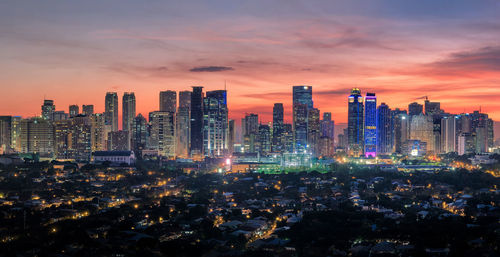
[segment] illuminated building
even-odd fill
[[[203,91],[203,87],[194,87],[191,96],[191,116],[190,149],[190,156],[200,157],[203,153]]]
[[[130,150],[130,140],[129,136],[132,134],[127,131],[119,130],[121,131],[112,131],[108,133],[108,150],[111,151],[125,151]]]
[[[271,130],[269,125],[261,124],[259,127],[258,138],[259,136],[258,143],[258,151],[259,151],[261,155],[265,156],[270,153],[271,149],[271,134],[270,130]]]
[[[54,152],[54,135],[53,126],[50,121],[46,120],[43,118],[33,118],[29,119],[24,119],[20,121],[20,137],[19,137],[21,146],[20,149],[22,153],[35,153],[40,154],[41,157],[52,157]]]
[[[442,111],[440,107],[440,102],[432,102],[427,99],[427,97],[426,96],[425,105],[425,114],[428,115],[433,115],[441,113]]]
[[[284,123],[283,126],[283,131],[281,140],[282,142],[283,148],[283,152],[285,152],[292,153],[293,151],[294,146],[293,141],[293,135],[292,124]]]
[[[94,105],[82,105],[82,114],[85,115],[89,116],[93,114],[94,114]]]
[[[232,155],[231,154],[236,150],[234,150],[235,138],[235,121],[232,119],[231,118],[228,122],[228,154]]]
[[[160,155],[172,158],[175,157],[176,149],[176,132],[175,117],[175,113],[169,112],[154,111],[149,113],[149,122],[151,126],[150,138],[149,143],[149,148],[153,150],[157,150]]]
[[[126,92],[123,94],[122,101],[122,130],[124,131],[128,131],[130,135],[132,131],[132,127],[134,119],[136,116],[136,103],[135,94],[132,92]]]
[[[54,113],[53,111],[52,117],[53,117],[52,121],[56,121],[67,120],[69,117],[69,115],[63,111],[55,111]]]
[[[69,115],[70,117],[74,117],[78,115],[79,115],[79,106],[77,105],[70,105],[69,108]]]
[[[293,120],[294,142],[294,150],[298,152],[303,152],[308,150],[307,147],[308,142],[307,138],[308,134],[308,115],[309,109],[313,109],[312,90],[311,86],[300,85],[302,86],[293,86]]]
[[[320,154],[320,148],[319,141],[321,136],[320,123],[320,112],[319,110],[315,108],[310,108],[308,114],[308,120],[307,125],[308,123],[307,138],[308,145],[307,147],[308,151],[314,155],[312,156],[319,156]]]
[[[91,152],[98,151],[103,151],[107,149],[107,145],[108,133],[111,132],[111,126],[105,124],[105,118],[104,114],[98,113],[89,115],[91,126]]]
[[[283,104],[281,103],[275,103],[273,109],[273,120],[272,124],[273,128],[272,141],[272,151],[275,152],[282,152],[283,150],[282,139],[283,130],[284,116],[284,111]]]
[[[105,119],[105,123],[106,125],[110,125],[111,129],[111,131],[118,131],[118,96],[116,92],[108,92],[107,94],[106,92],[105,103],[105,113],[104,111]]]
[[[409,103],[408,110],[408,115],[411,116],[423,114],[423,107],[422,105],[417,103],[418,102],[414,102],[410,104]]]
[[[408,139],[409,135],[409,118],[407,114],[406,110],[401,110],[397,108],[393,111],[392,111],[394,142],[394,151],[397,153],[402,153],[402,144]]]
[[[418,157],[425,156],[427,152],[427,143],[419,140],[406,140],[402,145],[402,154],[413,157]]]
[[[321,129],[319,148],[320,148],[319,152],[321,156],[329,156],[333,155],[335,146],[334,143],[335,135],[334,130],[335,132],[335,124],[333,120],[332,121],[332,116],[330,112],[327,112],[323,113],[323,118],[320,123],[320,131]]]
[[[71,132],[72,130],[71,139],[71,150],[72,155],[71,159],[74,159],[78,161],[90,161],[92,144],[91,140],[92,136],[91,131],[92,127],[90,117],[78,115],[71,119]]]
[[[190,141],[191,123],[190,119],[191,99],[191,91],[179,91],[179,105],[178,110],[176,115],[177,119],[177,147],[176,145],[177,156],[184,158],[189,158]]]
[[[380,154],[385,154],[385,155],[393,153],[394,143],[394,132],[392,116],[392,112],[388,105],[382,103],[377,110],[377,152]]]
[[[253,153],[257,151],[258,150],[256,146],[258,142],[258,130],[259,124],[258,119],[258,115],[256,114],[250,113],[252,114],[247,114],[242,120],[242,130],[244,150],[245,153]]]
[[[359,157],[363,151],[363,142],[364,110],[363,97],[361,96],[361,92],[357,87],[351,90],[351,94],[348,98],[348,107],[347,144],[349,156],[350,155]]]
[[[135,153],[139,154],[146,148],[147,144],[148,135],[147,126],[147,121],[143,115],[142,114],[138,114],[134,119],[132,127],[131,139],[132,149]]]
[[[177,95],[176,91],[168,90],[166,91],[161,91],[159,94],[159,110],[163,112],[174,112],[175,114],[177,107]]]
[[[219,157],[223,156],[227,153],[228,135],[228,119],[227,96],[226,90],[218,90],[214,91],[207,91],[204,99],[203,100],[203,139],[204,155],[210,157]]]
[[[41,105],[42,113],[42,117],[44,120],[48,120],[52,121],[53,119],[53,113],[55,112],[55,108],[54,101],[52,100],[44,100],[44,102],[42,106]]]
[[[374,93],[367,93],[365,99],[364,135],[364,153],[366,157],[376,157],[377,153],[377,106],[376,97]]]
[[[424,115],[424,114],[417,115],[411,116],[410,127],[410,139],[415,140],[419,140],[423,142],[427,143],[427,151],[435,153],[434,143],[433,128],[433,120],[431,116]]]
[[[2,154],[10,151],[11,147],[11,135],[12,117],[10,116],[0,116],[0,154]]]
[[[458,155],[470,154],[475,152],[476,148],[475,146],[476,144],[476,137],[474,133],[470,133],[464,132],[458,136],[458,144],[457,148]]]
[[[446,116],[441,119],[441,148],[443,153],[457,152],[456,151],[456,123],[457,117],[453,116]]]

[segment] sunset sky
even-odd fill
[[[121,98],[124,91],[135,91],[137,102],[137,113],[146,113],[158,109],[158,91],[163,90],[191,90],[191,86],[204,86],[206,90],[222,89],[227,82],[230,117],[239,120],[244,113],[256,112],[266,121],[271,121],[273,102],[284,102],[287,120],[291,120],[292,85],[313,85],[314,104],[322,111],[332,112],[336,123],[345,123],[347,118],[347,96],[352,87],[377,94],[379,103],[385,102],[391,107],[407,108],[408,103],[426,95],[432,100],[441,102],[442,108],[452,113],[470,112],[480,108],[496,121],[500,120],[500,1],[417,0],[413,1],[390,0],[308,1],[283,0],[223,1],[133,1],[126,0],[42,1],[1,0],[0,5],[0,84],[2,91],[0,115],[38,116],[44,98],[55,100],[57,109],[67,111],[70,104],[94,104],[97,112],[104,111],[104,98],[107,91],[118,91],[121,111]]]

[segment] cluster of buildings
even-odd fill
[[[338,149],[343,149],[351,156],[375,157],[379,155],[385,155],[397,153],[409,156],[422,156],[428,154],[437,154],[455,152],[461,155],[473,153],[488,153],[494,145],[494,122],[486,114],[476,110],[472,113],[452,114],[442,110],[439,102],[430,102],[426,96],[424,105],[414,102],[408,105],[408,110],[402,110],[398,108],[392,109],[384,102],[377,106],[377,96],[373,93],[367,93],[364,99],[359,89],[354,88],[348,99],[348,121],[347,128],[338,136],[339,145]]]
[[[16,116],[0,116],[0,153],[35,153],[45,158],[85,161],[92,161],[95,152],[101,160],[117,154],[107,154],[103,151],[121,151],[124,156],[131,156],[132,151],[139,156],[159,156],[171,159],[183,159],[226,158],[237,155],[247,158],[265,158],[269,156],[292,159],[298,159],[333,156],[337,151],[346,151],[350,156],[371,158],[396,153],[412,156],[453,152],[460,154],[488,152],[493,145],[493,121],[485,114],[478,111],[471,113],[453,114],[447,113],[440,108],[440,103],[425,100],[425,106],[415,102],[408,105],[408,110],[392,109],[385,103],[378,105],[375,93],[368,93],[363,97],[359,89],[354,88],[348,98],[348,125],[335,144],[335,124],[330,112],[321,113],[314,105],[311,85],[293,86],[292,123],[285,123],[283,103],[274,103],[272,122],[266,123],[259,120],[259,114],[247,113],[241,121],[241,137],[236,138],[235,121],[228,118],[227,90],[218,90],[203,92],[203,87],[193,87],[191,91],[162,91],[159,95],[159,110],[150,112],[148,118],[136,113],[136,100],[133,92],[125,92],[122,97],[122,124],[119,130],[118,97],[117,92],[108,92],[105,97],[105,112],[95,114],[93,105],[83,105],[81,112],[78,105],[69,105],[69,113],[57,110],[53,100],[44,100],[39,117],[27,118]]]

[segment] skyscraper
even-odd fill
[[[435,153],[434,137],[433,132],[433,120],[431,116],[422,114],[418,115],[411,116],[410,127],[410,140],[418,140],[427,143],[427,152],[431,152]]]
[[[234,152],[235,136],[235,123],[233,119],[230,119],[228,122],[228,154],[230,154],[230,155]]]
[[[321,120],[320,127],[321,132],[320,139],[320,148],[319,152],[321,156],[331,156],[334,154],[335,144],[334,145],[335,137],[335,124],[333,120],[332,121],[332,116],[330,112],[327,112],[323,113],[323,120]]]
[[[167,112],[155,111],[149,113],[149,121],[151,125],[150,140],[149,144],[152,149],[158,150],[159,155],[164,156],[171,158],[175,157],[176,153],[176,139],[175,112]]]
[[[441,121],[441,144],[442,152],[445,153],[456,152],[456,137],[457,139],[456,130],[456,122],[457,118],[453,115],[452,116],[448,116],[444,117]]]
[[[126,92],[123,94],[122,103],[122,130],[125,131],[132,132],[132,127],[134,119],[136,116],[136,103],[135,94],[132,92]]]
[[[12,116],[0,116],[0,154],[2,154],[10,151],[11,149],[11,134]]]
[[[106,125],[110,125],[111,127],[111,131],[118,131],[118,96],[116,92],[108,92],[107,94],[106,92],[105,103],[105,121]]]
[[[190,152],[191,156],[201,156],[203,153],[203,91],[203,87],[193,87],[193,91],[191,95],[191,143]]]
[[[178,110],[176,115],[177,119],[177,143],[176,150],[179,157],[185,158],[189,158],[190,137],[191,125],[190,119],[191,99],[191,91],[179,91],[179,105]]]
[[[308,112],[308,120],[307,125],[308,123],[307,132],[307,140],[308,144],[307,147],[308,151],[312,153],[315,156],[320,156],[320,139],[321,135],[320,124],[320,113],[319,109],[315,108],[311,108]]]
[[[176,91],[168,90],[166,91],[161,91],[159,97],[159,105],[160,111],[176,112],[177,104],[177,95]]]
[[[207,91],[204,99],[203,100],[203,143],[205,156],[212,157],[219,157],[223,156],[227,153],[228,125],[227,93],[226,90],[217,90],[215,91]]]
[[[441,111],[440,106],[440,102],[433,102],[429,101],[426,97],[425,104],[425,114],[430,115],[439,114]]]
[[[308,129],[308,115],[309,109],[313,108],[312,91],[312,86],[300,85],[302,86],[293,86],[293,120],[294,142],[294,150],[300,152],[307,151],[307,147],[308,139],[307,141]]]
[[[419,115],[423,113],[423,107],[422,105],[417,103],[418,102],[414,102],[410,104],[409,103],[408,110],[408,115],[410,116]]]
[[[257,148],[256,145],[258,142],[258,126],[259,128],[258,116],[259,115],[255,114],[250,113],[252,114],[247,114],[242,120],[242,127],[243,143],[244,151],[247,152],[256,152]]]
[[[394,151],[397,153],[402,153],[402,148],[403,144],[407,139],[408,141],[409,131],[409,119],[406,110],[401,110],[397,107],[392,113],[393,124],[394,144]]]
[[[388,105],[382,103],[377,110],[377,153],[382,154],[391,154],[393,150],[394,140],[392,113]]]
[[[147,122],[145,118],[142,114],[138,114],[134,119],[133,125],[132,128],[132,136],[131,140],[132,144],[132,149],[136,154],[140,154],[142,150],[146,148],[147,142],[147,138],[148,134],[147,129]]]
[[[69,108],[69,113],[70,117],[74,117],[78,115],[79,115],[79,106],[77,105],[70,105]]]
[[[273,120],[272,127],[273,125],[272,146],[272,151],[275,152],[281,152],[283,147],[282,146],[282,141],[281,139],[283,131],[284,113],[283,103],[275,103],[273,109]]]
[[[364,130],[364,152],[366,157],[376,157],[377,153],[377,105],[375,93],[367,93],[365,99],[365,112],[364,123],[365,121]]]
[[[92,115],[93,113],[94,115],[94,105],[82,105],[82,114],[88,116]]]
[[[268,125],[262,124],[260,124],[258,130],[259,135],[258,133],[259,150],[260,154],[265,156],[266,155],[271,151],[271,137],[270,128]]]
[[[361,95],[361,91],[357,88],[353,88],[350,95],[348,99],[348,125],[347,129],[348,135],[347,134],[348,151],[349,155],[358,156],[362,155],[363,149],[363,137],[364,115],[364,110],[363,99]]]
[[[42,106],[41,105],[42,113],[42,117],[44,120],[48,120],[52,121],[53,119],[53,113],[55,112],[55,108],[54,101],[52,100],[44,100],[44,102]]]

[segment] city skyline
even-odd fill
[[[496,121],[500,120],[500,104],[494,100],[500,96],[497,90],[500,58],[498,25],[499,4],[493,0],[471,3],[467,1],[422,1],[405,3],[390,1],[310,2],[287,2],[285,9],[277,3],[256,2],[239,5],[225,1],[217,1],[210,5],[202,2],[168,4],[162,3],[136,4],[132,2],[108,2],[96,10],[93,1],[82,3],[58,3],[55,11],[48,3],[30,2],[11,2],[1,8],[0,51],[5,61],[0,64],[3,75],[0,82],[8,91],[8,97],[0,102],[1,115],[35,116],[44,97],[55,100],[59,109],[67,110],[69,105],[95,104],[95,112],[104,112],[102,95],[109,91],[136,93],[137,113],[145,114],[158,108],[157,92],[168,90],[182,91],[200,85],[207,91],[220,89],[227,84],[229,117],[238,121],[250,110],[257,112],[264,121],[272,121],[272,105],[276,102],[284,103],[285,121],[291,122],[292,102],[288,87],[304,84],[315,88],[315,107],[324,112],[331,112],[336,123],[347,123],[345,92],[354,87],[362,88],[364,92],[375,92],[392,108],[406,108],[408,103],[424,96],[441,103],[447,111],[454,113],[471,112],[480,108]]]

